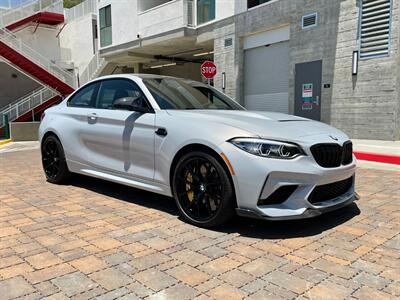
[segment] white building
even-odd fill
[[[323,121],[344,130],[353,138],[400,139],[400,49],[399,0],[315,0],[311,1],[289,0],[87,0],[81,4],[65,12],[63,21],[56,24],[46,24],[29,21],[13,29],[11,37],[8,31],[0,36],[0,43],[24,43],[35,51],[23,51],[26,47],[18,50],[33,61],[37,61],[36,51],[48,60],[39,59],[39,64],[47,67],[47,72],[61,80],[48,80],[45,76],[33,75],[4,57],[10,54],[3,50],[3,60],[7,61],[7,66],[0,69],[10,77],[3,81],[0,75],[0,84],[11,86],[10,81],[20,80],[15,93],[0,91],[0,111],[5,97],[9,103],[16,99],[18,92],[28,100],[27,91],[43,87],[57,95],[64,94],[98,75],[129,72],[168,75],[201,80],[200,63],[212,59],[217,66],[217,74],[212,83],[249,109],[278,111]],[[26,19],[38,12],[52,12],[61,1],[53,0],[52,6],[37,8],[39,4],[51,0],[32,0],[35,9],[21,9]],[[0,11],[0,29],[21,21],[4,16],[17,15],[18,7]],[[55,12],[60,16],[63,10],[58,8]],[[16,107],[12,112],[7,115],[16,116]]]

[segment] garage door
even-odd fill
[[[245,80],[244,81],[244,87],[245,107],[250,110],[261,110],[288,113],[288,97],[289,75],[289,42],[285,41],[277,43],[245,50],[244,71]]]

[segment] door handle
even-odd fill
[[[314,104],[317,104],[315,105],[319,106],[319,96],[316,96],[316,101],[315,99]]]
[[[158,135],[164,137],[168,134],[167,130],[164,128],[159,128],[154,132]]]
[[[97,117],[96,113],[92,113],[87,115],[88,119],[89,122],[93,122],[97,121]]]

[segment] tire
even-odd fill
[[[52,183],[59,184],[65,183],[69,179],[70,175],[66,161],[64,151],[61,143],[57,137],[53,135],[48,135],[42,143],[41,147],[42,159],[42,164],[43,168],[47,181]]]
[[[225,223],[235,216],[235,209],[236,203],[234,189],[228,173],[217,159],[208,153],[200,151],[194,151],[183,156],[178,162],[174,171],[172,186],[173,194],[182,217],[188,222],[196,226],[208,228],[217,226]]]

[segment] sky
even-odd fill
[[[25,3],[33,1],[34,0],[0,0],[0,7],[15,7]]]

